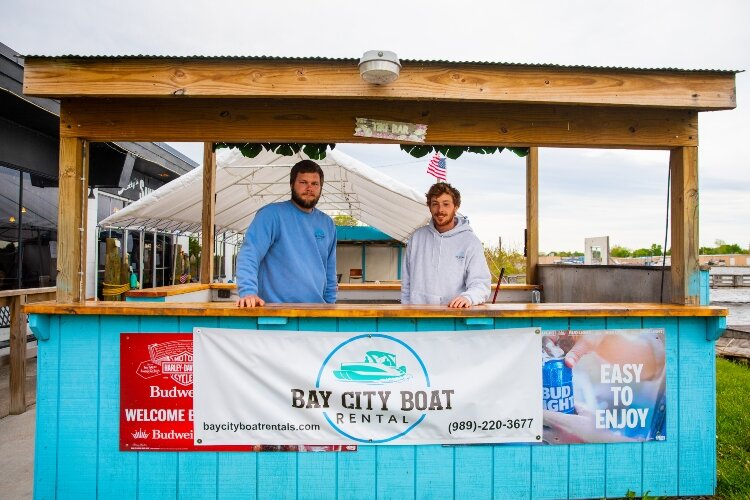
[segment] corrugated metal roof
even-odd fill
[[[744,72],[744,70],[719,69],[689,69],[669,67],[655,68],[637,67],[571,65],[544,63],[526,63],[479,61],[462,61],[411,59],[400,59],[401,64],[437,64],[498,66],[522,68],[549,68],[606,71],[628,71],[633,72],[652,71],[698,73],[737,73]],[[202,60],[233,60],[237,61],[248,60],[269,60],[283,62],[297,62],[301,61],[316,62],[342,62],[354,64],[359,63],[359,58],[302,57],[262,56],[234,56],[230,55],[216,56],[193,55],[189,56],[159,55],[83,55],[68,54],[64,55],[30,55],[20,56],[29,59],[131,59],[162,59],[185,60],[191,59]]]

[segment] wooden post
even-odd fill
[[[86,263],[86,228],[88,173],[88,142],[78,138],[69,138],[61,137],[60,144],[59,189],[57,269],[57,301],[63,303],[76,303],[85,301]]]
[[[130,262],[129,255],[127,252],[127,248],[123,248],[122,256],[119,262],[120,270],[120,274],[118,284],[122,286],[128,284],[129,286],[130,278]],[[118,295],[116,300],[120,300],[125,301],[125,296],[123,291]]]
[[[10,406],[10,414],[17,415],[26,412],[26,346],[26,316],[23,312],[23,306],[26,302],[26,295],[17,295],[10,298],[10,393],[11,397]]]
[[[108,301],[115,301],[120,300],[120,295],[112,295],[108,292],[121,282],[121,261],[116,238],[106,238],[105,268],[103,290],[103,300]]]
[[[201,255],[201,264],[200,275],[201,283],[211,283],[213,278],[214,264],[214,231],[215,209],[215,188],[216,166],[216,156],[213,150],[213,144],[207,141],[204,145],[203,176],[203,201],[202,222]]]
[[[526,160],[526,272],[526,284],[538,284],[538,276],[537,271],[539,250],[538,229],[538,147],[530,147]]]
[[[698,225],[698,147],[679,147],[671,150],[670,155],[672,205],[671,210],[672,225],[671,232],[671,265],[672,301],[677,304],[696,305],[700,303],[700,275],[698,257],[699,250]]]
[[[180,278],[184,273],[184,267],[183,265],[184,261],[182,253],[182,247],[180,244],[176,244],[174,248],[173,270],[172,283],[173,285],[180,284]]]

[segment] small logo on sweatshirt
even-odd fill
[[[461,251],[455,256],[458,261],[463,261],[465,258],[465,252],[463,251]]]
[[[316,229],[314,233],[315,238],[318,239],[323,239],[325,236],[325,234],[323,230],[321,229]]]

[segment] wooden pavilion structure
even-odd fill
[[[698,113],[735,108],[735,72],[575,67],[403,60],[400,79],[384,86],[362,82],[355,59],[104,57],[26,57],[25,93],[61,100],[60,193],[57,302],[27,305],[31,327],[39,339],[35,496],[197,497],[426,498],[450,495],[481,498],[582,498],[619,497],[629,492],[687,496],[713,494],[716,484],[716,440],[714,341],[724,332],[726,309],[707,305],[707,280],[698,266]],[[204,141],[203,252],[212,250],[215,159],[213,142],[310,143],[369,142],[353,135],[356,117],[427,124],[427,144],[528,147],[526,189],[528,281],[536,284],[538,244],[538,147],[658,149],[670,151],[672,244],[671,303],[590,303],[490,304],[464,309],[422,305],[366,304],[269,304],[248,310],[210,299],[213,285],[190,285],[204,300],[191,302],[174,289],[139,302],[85,303],[83,291],[89,141]],[[190,334],[198,327],[255,330],[354,332],[429,332],[532,327],[542,330],[660,329],[665,338],[664,384],[668,403],[659,409],[665,416],[666,440],[649,442],[495,446],[361,446],[356,453],[135,452],[117,447],[121,415],[121,338],[158,332]],[[209,266],[200,275],[212,276]]]
[[[698,304],[698,113],[736,107],[734,71],[688,71],[413,61],[404,61],[400,79],[383,87],[362,81],[354,59],[107,57],[26,57],[24,91],[28,95],[61,99],[60,196],[58,301],[65,304],[83,301],[85,234],[81,220],[86,211],[87,143],[93,141],[198,141],[207,143],[204,165],[206,173],[204,248],[212,249],[212,184],[215,161],[209,145],[213,142],[287,142],[310,143],[369,142],[352,134],[356,117],[429,124],[428,145],[519,146],[531,148],[527,161],[527,225],[528,283],[535,283],[538,246],[537,147],[579,147],[669,150],[672,173],[672,295],[674,303]]]

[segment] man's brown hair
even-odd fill
[[[324,182],[324,174],[322,169],[315,161],[307,159],[300,161],[293,166],[290,173],[290,185],[294,184],[299,173],[318,173],[320,178],[321,186]]]
[[[451,186],[450,184],[442,182],[438,182],[431,186],[426,194],[427,205],[429,206],[433,198],[438,197],[442,195],[447,193],[452,197],[454,205],[459,208],[461,201],[461,196],[459,190]]]

